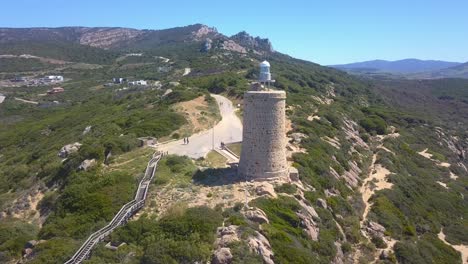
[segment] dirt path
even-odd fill
[[[222,120],[212,129],[208,129],[189,137],[189,144],[184,144],[183,139],[156,146],[158,150],[170,152],[169,154],[185,155],[194,158],[198,158],[203,157],[214,147],[220,146],[221,142],[227,143],[234,142],[238,142],[242,140],[242,124],[235,112],[235,108],[230,100],[220,95],[211,94],[211,96],[215,98],[218,104],[222,118]]]
[[[361,228],[363,224],[367,219],[368,214],[372,205],[369,200],[376,191],[384,189],[391,188],[393,184],[386,181],[387,176],[392,172],[385,168],[381,165],[376,163],[377,154],[374,154],[372,160],[369,170],[370,175],[364,182],[360,189],[360,191],[362,194],[365,207],[363,215],[363,219],[361,222]],[[371,182],[374,182],[376,188],[373,188]]]
[[[431,160],[436,163],[436,165],[447,168],[451,166],[451,164],[446,162],[442,162],[438,160],[433,159],[432,156],[433,156],[432,154],[428,152],[428,148],[427,148],[422,151],[421,151],[417,153],[424,157]]]
[[[462,259],[462,263],[464,264],[468,264],[468,245],[462,245],[464,244],[458,245],[453,245],[449,243],[445,240],[445,236],[446,237],[442,230],[441,230],[438,235],[438,238],[448,245],[455,249],[457,251],[461,253]]]
[[[392,173],[388,169],[384,167],[380,164],[376,163],[377,159],[377,151],[381,149],[391,153],[394,153],[387,148],[383,146],[383,140],[387,138],[394,138],[400,135],[397,133],[392,133],[387,135],[377,137],[379,143],[374,152],[371,163],[369,167],[368,172],[369,176],[365,179],[362,185],[359,190],[361,192],[364,204],[365,205],[362,219],[360,222],[361,232],[366,239],[370,240],[369,234],[368,235],[364,225],[368,219],[368,215],[372,206],[369,200],[378,190],[388,189],[392,188],[393,184],[387,181],[387,177]],[[383,239],[388,246],[387,249],[393,249],[394,244],[398,241],[384,235]],[[353,257],[355,263],[358,263],[362,253],[360,249],[357,249]],[[383,249],[376,250],[375,258],[374,262],[377,260]]]
[[[38,102],[27,100],[15,97],[14,99],[18,101],[20,101],[25,103],[36,104],[36,105],[39,104]]]

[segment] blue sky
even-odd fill
[[[93,26],[117,26],[144,29],[160,29],[198,23],[216,27],[222,34],[231,35],[243,30],[251,34],[269,38],[276,50],[300,58],[327,65],[375,59],[383,59],[394,60],[408,58],[433,59],[464,62],[468,60],[468,0],[462,0],[324,0],[316,1],[312,0],[262,1],[257,0],[215,1],[199,1],[181,0],[177,1],[141,0],[76,0],[72,1],[54,0],[2,0],[1,6],[0,27],[24,27]]]

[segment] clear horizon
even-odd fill
[[[438,60],[464,63],[468,61],[468,17],[464,14],[468,8],[468,2],[449,0],[444,2],[415,0],[410,3],[402,0],[388,1],[375,1],[365,0],[351,3],[332,0],[325,3],[315,3],[295,0],[289,1],[287,5],[273,1],[259,1],[253,2],[242,0],[230,5],[216,1],[193,2],[188,0],[171,3],[159,1],[94,1],[86,0],[65,4],[58,0],[47,0],[41,1],[25,0],[9,1],[3,3],[4,10],[18,10],[18,12],[4,12],[0,18],[0,27],[52,27],[75,26],[100,27],[126,27],[140,29],[163,29],[199,23],[212,27],[216,27],[220,33],[230,36],[244,30],[252,35],[270,39],[275,50],[302,59],[325,65],[344,64],[379,59],[392,61],[410,58],[425,60]]]

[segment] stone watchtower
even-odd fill
[[[285,103],[286,93],[283,91],[265,89],[261,84],[256,83],[252,85],[252,89],[244,94],[243,136],[242,147],[238,170],[239,174],[249,180],[264,180],[278,178],[287,178],[289,170],[286,159],[286,146],[287,142],[286,135]],[[261,75],[260,82],[269,83],[273,82],[270,77],[269,68],[269,63],[265,61],[260,64],[261,70]],[[265,72],[265,66],[268,66],[268,72]]]

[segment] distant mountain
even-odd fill
[[[456,66],[439,70],[428,72],[417,74],[411,77],[413,77],[431,79],[438,78],[468,78],[468,62]]]
[[[405,60],[391,61],[381,60],[377,60],[361,62],[339,65],[332,65],[331,67],[351,72],[360,73],[381,73],[406,74],[424,72],[435,71],[457,66],[461,64],[457,62],[452,62],[432,60],[404,59]]]
[[[226,36],[218,32],[216,28],[211,27],[201,24],[195,24],[187,26],[160,30],[141,30],[129,28],[115,27],[71,27],[49,28],[0,28],[0,47],[7,47],[10,52],[16,47],[21,46],[36,45],[43,43],[48,47],[66,44],[78,45],[114,51],[145,51],[157,49],[163,47],[174,49],[174,45],[182,45],[189,46],[197,43],[199,49],[210,50],[211,46],[238,51],[244,53],[251,51],[262,53],[267,52],[274,52],[269,40],[258,37],[254,37],[243,31],[231,37]],[[6,50],[1,50],[0,54],[5,54]],[[61,49],[62,52],[67,49]]]
[[[159,44],[179,41],[198,40],[204,37],[211,37],[218,34],[217,30],[201,24],[196,24],[183,27],[179,27],[161,30],[141,30],[128,28],[114,27],[71,27],[49,28],[0,28],[0,43],[31,42],[70,42],[105,49],[113,49],[127,46],[131,43],[140,42],[144,43],[149,41],[153,44]]]

